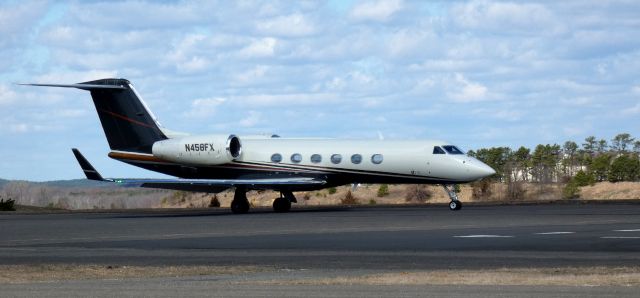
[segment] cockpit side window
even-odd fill
[[[455,146],[451,145],[444,145],[442,146],[446,151],[447,153],[455,155],[463,155],[464,153],[464,152]]]
[[[433,153],[434,154],[445,154],[444,150],[440,147],[438,146],[434,146]]]

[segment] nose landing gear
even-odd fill
[[[442,185],[445,190],[452,201],[449,204],[449,209],[453,211],[456,211],[461,209],[462,208],[462,204],[459,200],[456,192],[455,191],[455,185]]]

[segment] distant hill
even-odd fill
[[[59,180],[39,182],[25,181],[31,184],[38,185],[42,185],[51,187],[70,188],[81,188],[88,187],[86,188],[107,187],[117,187],[112,183],[107,183],[103,182],[84,179],[74,179],[70,180]],[[23,181],[21,180],[12,180],[0,179],[0,188],[11,182]]]
[[[59,180],[40,182],[33,182],[31,183],[55,187],[60,187],[64,188],[73,187],[118,187],[114,183],[110,183],[104,182],[85,179],[74,179],[70,180]]]

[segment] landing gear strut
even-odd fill
[[[443,184],[443,187],[452,201],[449,204],[449,209],[453,211],[456,211],[461,209],[462,208],[462,204],[459,200],[456,192],[455,191],[455,185],[448,186]]]
[[[231,209],[234,214],[244,214],[248,212],[250,207],[250,205],[247,199],[246,194],[246,189],[242,188],[236,188],[234,196],[234,198],[231,203]]]
[[[296,198],[295,197],[292,192],[288,191],[283,191],[282,193],[281,191],[281,196],[275,199],[273,203],[273,210],[276,212],[288,212],[291,208],[291,203],[293,202],[297,202]]]

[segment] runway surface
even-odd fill
[[[226,209],[190,211],[149,212],[0,215],[0,264],[82,263],[122,265],[243,265],[274,266],[280,268],[423,269],[457,268],[466,269],[512,267],[587,266],[640,266],[640,205],[602,204],[583,205],[481,206],[470,206],[456,213],[441,206],[358,208],[321,208],[298,210],[283,214],[260,210],[244,215],[232,215]]]
[[[244,215],[232,215],[227,209],[209,210],[148,211],[46,214],[0,214],[0,265],[93,264],[108,266],[158,266],[173,265],[254,266],[268,270],[236,275],[219,275],[90,280],[65,280],[53,283],[31,282],[23,284],[4,284],[0,296],[27,297],[145,296],[326,297],[443,297],[637,297],[638,288],[614,286],[610,287],[475,285],[392,285],[327,283],[321,281],[382,274],[444,269],[487,270],[503,268],[543,268],[640,266],[640,204],[568,204],[562,205],[496,206],[468,206],[455,213],[442,206],[323,208],[294,209],[289,213],[276,213],[263,209]]]

